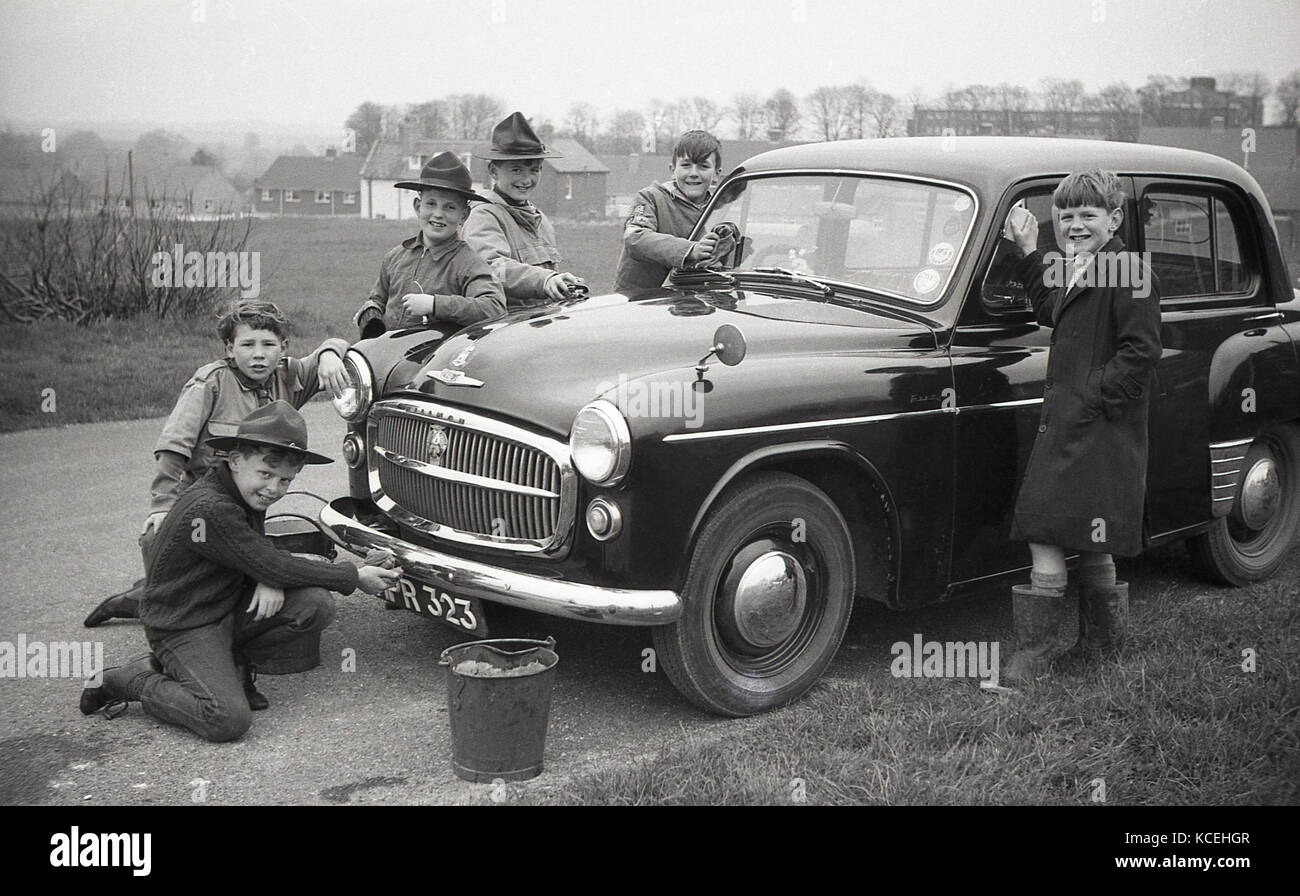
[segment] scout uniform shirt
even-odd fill
[[[491,202],[474,205],[462,230],[462,237],[490,266],[494,275],[503,287],[508,305],[515,306],[539,304],[548,300],[544,290],[545,282],[557,271],[561,257],[557,248],[554,228],[549,219],[530,202],[515,205],[494,189],[489,195]]]
[[[712,190],[697,204],[684,196],[672,180],[653,185],[638,192],[632,214],[626,221],[622,249],[617,268],[615,290],[620,292],[661,286],[672,269],[682,267],[694,243],[688,237],[698,222],[712,194]]]
[[[475,251],[459,238],[449,240],[432,249],[425,246],[421,235],[417,234],[388,252],[384,259],[379,276],[354,320],[362,331],[371,320],[382,318],[388,330],[426,326],[422,317],[405,314],[400,302],[401,297],[409,293],[422,293],[436,296],[431,319],[464,326],[500,315],[505,312],[505,299],[500,286],[494,279],[491,270]]]
[[[213,362],[198,369],[184,387],[153,450],[159,466],[151,487],[150,513],[166,511],[174,504],[179,493],[207,472],[223,454],[206,444],[208,437],[234,436],[239,423],[252,411],[275,400],[285,400],[298,409],[321,389],[317,373],[321,352],[333,351],[342,359],[349,346],[343,339],[328,339],[311,354],[302,358],[283,358],[266,381],[257,385],[239,371],[232,359]]]

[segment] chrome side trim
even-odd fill
[[[581,621],[634,626],[664,625],[677,621],[682,616],[681,596],[670,590],[632,590],[594,586],[526,574],[460,558],[415,545],[373,529],[326,505],[320,510],[319,519],[322,530],[334,543],[361,555],[376,547],[393,551],[404,575],[417,581],[462,595],[542,613]]]
[[[692,433],[671,434],[663,438],[663,442],[677,442],[736,436],[741,436],[826,427],[835,427],[880,422],[907,417],[966,413],[995,408],[1029,406],[1043,403],[1043,398],[1037,398],[954,408],[941,408],[866,416],[813,421]]]
[[[1243,463],[1253,442],[1253,438],[1210,444],[1212,513],[1215,518],[1227,516],[1232,509],[1240,488],[1244,469]]]

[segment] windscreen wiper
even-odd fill
[[[834,288],[825,283],[789,269],[778,267],[762,267],[751,269],[754,273],[780,274],[793,281],[809,285],[817,289],[826,297],[830,298],[836,295]]]

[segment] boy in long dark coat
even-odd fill
[[[1147,416],[1152,373],[1161,355],[1159,298],[1148,266],[1115,236],[1123,218],[1124,193],[1119,179],[1107,171],[1071,173],[1056,189],[1053,200],[1054,235],[1064,254],[1036,252],[1037,222],[1025,209],[1013,209],[1006,232],[1026,256],[1021,272],[1040,324],[1053,327],[1040,424],[1015,508],[1011,537],[1029,542],[1033,563],[1030,585],[1013,587],[1013,608],[1018,648],[1002,674],[1007,680],[1025,680],[1048,672],[1051,661],[1070,649],[1065,637],[1068,617],[1076,612],[1072,590],[1067,598],[1066,552],[1080,552],[1078,607],[1081,651],[1091,653],[1113,650],[1122,643],[1127,629],[1128,585],[1116,582],[1112,555],[1131,556],[1141,552],[1147,457]]]

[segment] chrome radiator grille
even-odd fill
[[[574,485],[566,445],[495,420],[444,407],[404,400],[380,403],[372,411],[368,428],[372,495],[380,507],[404,523],[436,537],[512,550],[554,553],[566,544],[573,519]]]

